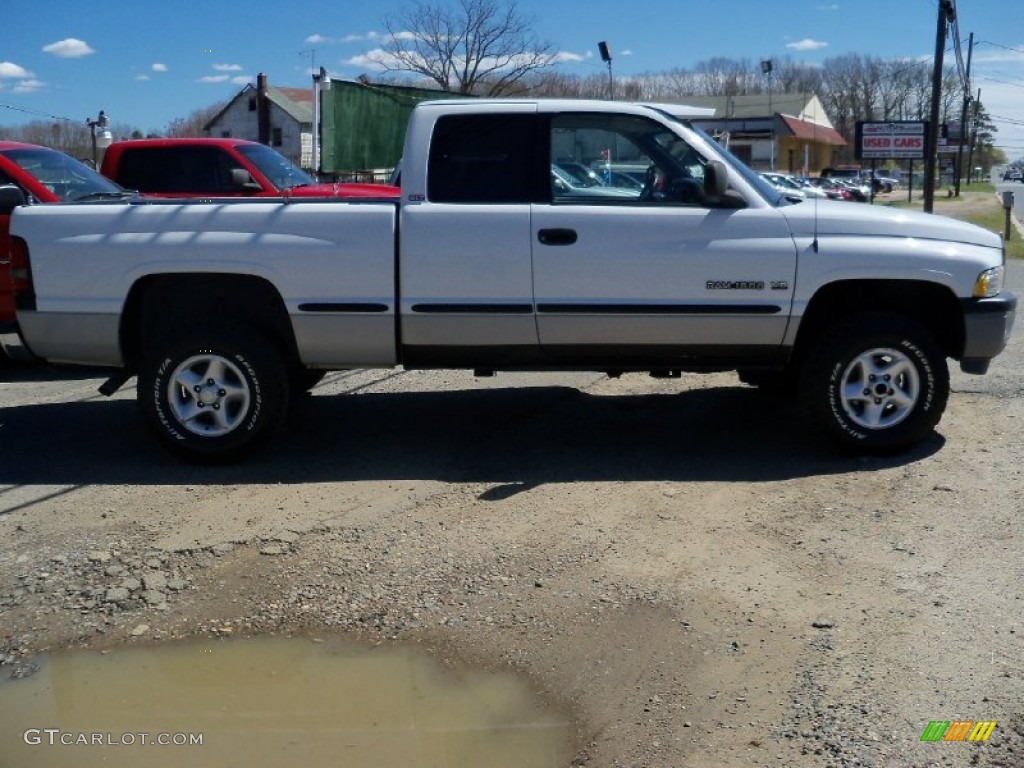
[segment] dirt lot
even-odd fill
[[[175,463],[150,442],[128,390],[108,401],[95,394],[94,373],[0,368],[0,538],[0,659],[6,672],[29,675],[36,652],[72,646],[115,647],[195,634],[350,632],[373,642],[418,642],[443,658],[517,670],[570,712],[578,727],[577,764],[599,766],[1024,766],[1024,563],[1020,555],[1024,524],[1024,335],[1019,329],[986,378],[953,374],[954,393],[936,437],[908,456],[860,459],[831,452],[803,432],[793,408],[719,374],[659,382],[643,376],[503,376],[475,381],[469,374],[373,372],[334,373],[296,408],[288,435],[243,465],[205,469]],[[998,726],[987,744],[919,742],[929,720],[997,720]],[[1012,264],[1011,287],[1024,294],[1024,269]]]

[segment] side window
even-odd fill
[[[220,151],[211,147],[180,147],[176,157],[173,179],[174,192],[205,194],[214,194],[225,190],[220,180],[219,165]]]
[[[166,166],[161,157],[164,151],[158,148],[124,148],[117,163],[117,182],[126,188],[137,190],[144,193],[157,193],[169,191],[166,175]]]
[[[552,118],[550,143],[552,200],[556,203],[593,204],[700,205],[704,203],[704,159],[681,138],[657,122],[639,116],[608,114],[566,113]]]
[[[441,117],[435,126],[430,148],[428,171],[428,198],[433,202],[460,203],[529,203],[533,198],[531,181],[536,167],[535,158],[536,119],[533,114],[486,114],[482,115],[452,115]]]
[[[144,147],[124,150],[119,163],[118,180],[125,187],[147,193],[167,193],[209,195],[223,194],[236,191],[231,185],[230,168],[241,166],[228,155],[216,147],[199,147],[178,146],[174,147]]]

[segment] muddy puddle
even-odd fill
[[[40,670],[26,679],[0,679],[0,766],[6,768],[109,767],[272,768],[362,766],[416,768],[551,768],[568,765],[572,757],[570,727],[565,715],[545,708],[521,680],[511,675],[447,668],[425,653],[405,647],[368,648],[335,641],[317,642],[307,639],[259,638],[188,642],[114,650],[106,655],[78,650],[36,659]]]

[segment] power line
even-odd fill
[[[976,45],[982,45],[986,44],[989,45],[1006,50],[1022,54],[1024,54],[1024,50],[1004,45],[990,41],[979,41]]]
[[[78,122],[66,117],[53,115],[48,113],[13,105],[0,103],[0,108],[3,108],[11,110],[53,119],[57,120],[61,120],[69,122]]]
[[[1024,84],[1020,83],[1016,83],[1008,81],[998,79],[986,76],[980,76],[980,79],[998,83],[1015,87],[1024,88]]]

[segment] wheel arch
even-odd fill
[[[838,280],[821,287],[812,297],[801,318],[794,347],[794,355],[798,362],[803,359],[816,340],[845,317],[855,314],[874,311],[890,312],[910,318],[926,328],[947,357],[959,358],[964,351],[965,333],[961,303],[949,288],[934,282],[911,280],[876,280]]]
[[[217,318],[229,323],[254,327],[276,343],[289,363],[298,359],[296,342],[290,319],[282,295],[271,282],[262,277],[229,273],[165,273],[145,276],[134,283],[126,299],[121,318],[120,341],[124,356],[129,366],[138,366],[147,347],[184,324],[192,324],[196,317]]]

